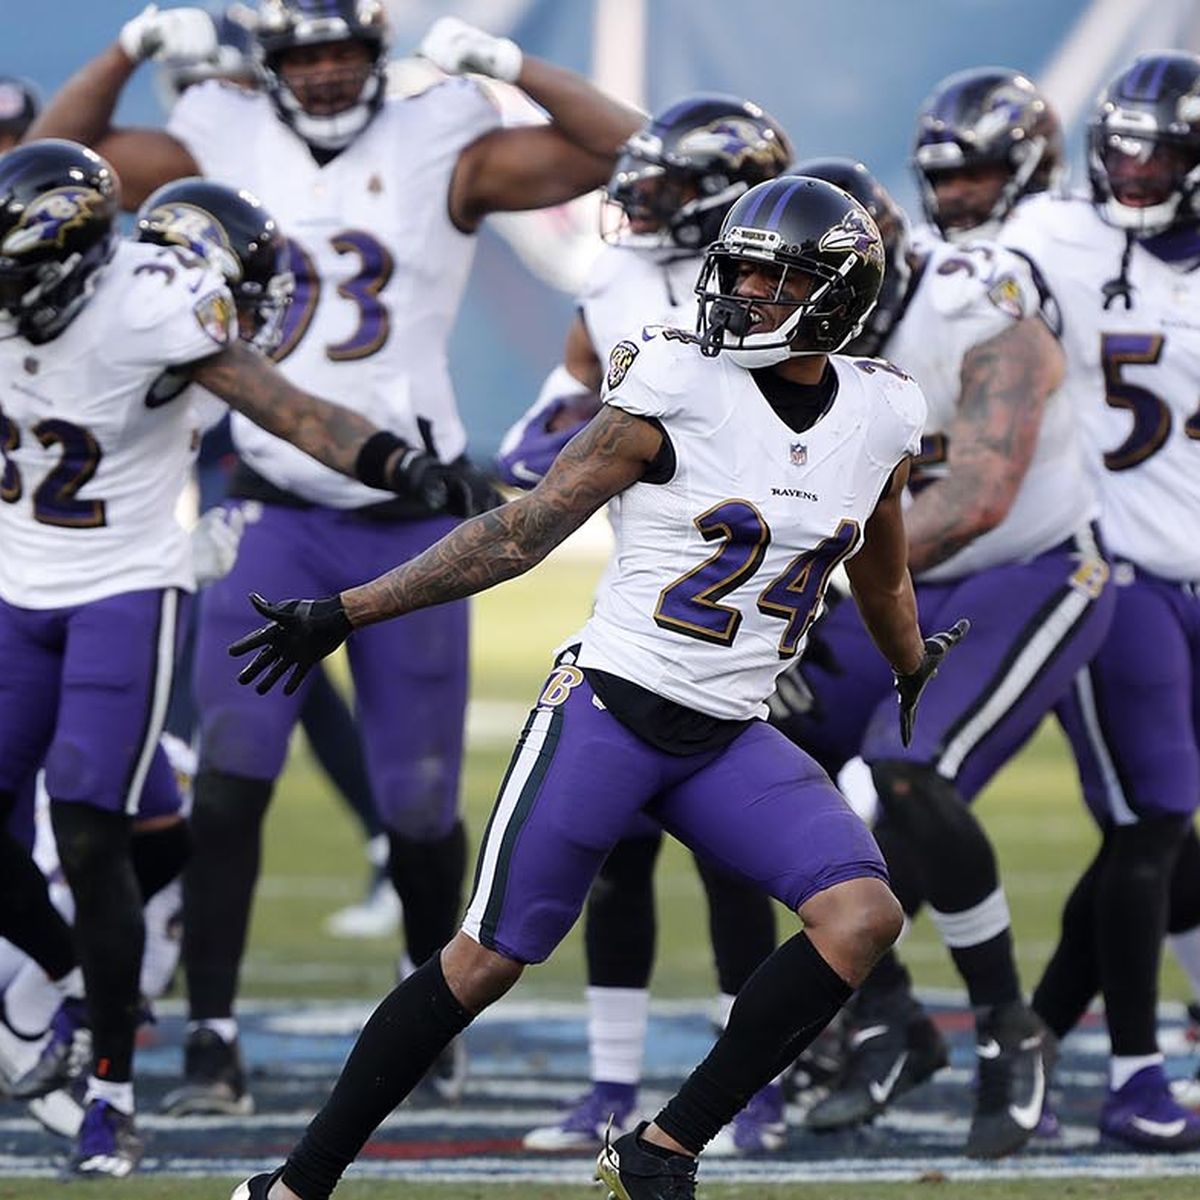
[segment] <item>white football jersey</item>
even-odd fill
[[[212,82],[189,88],[171,114],[168,130],[188,148],[206,177],[256,193],[289,239],[297,287],[276,361],[295,384],[352,409],[417,446],[423,444],[418,419],[428,420],[439,457],[448,462],[464,451],[467,437],[455,405],[446,348],[475,251],[475,237],[457,230],[448,216],[448,187],[462,149],[499,124],[495,108],[471,80],[450,79],[414,96],[389,98],[365,132],[324,167],[318,166],[305,143],[278,118],[268,96]],[[270,482],[316,503],[339,508],[359,507],[389,499],[391,495],[346,478],[235,414],[232,433],[242,459]]]
[[[1178,271],[1134,243],[1128,270],[1132,308],[1118,298],[1104,308],[1104,285],[1117,279],[1126,242],[1124,232],[1105,224],[1087,200],[1038,196],[1022,205],[1006,225],[1002,238],[1036,262],[1061,309],[1068,373],[1064,389],[1088,442],[1088,462],[1099,483],[1102,533],[1110,552],[1166,579],[1200,581],[1200,543],[1194,534],[1200,506],[1200,274]]]
[[[918,385],[883,360],[834,357],[839,389],[829,411],[805,432],[794,432],[773,410],[750,374],[723,355],[707,359],[674,331],[659,328],[619,342],[609,362],[606,403],[661,423],[675,451],[675,472],[666,484],[636,483],[610,502],[616,546],[581,638],[580,666],[603,669],[694,710],[727,720],[763,716],[777,676],[801,649],[808,629],[822,609],[822,594],[831,571],[861,547],[865,525],[898,462],[918,449],[926,407]]]
[[[97,278],[94,294],[60,336],[39,346],[15,336],[0,340],[0,447],[4,451],[0,502],[0,597],[14,605],[37,609],[83,604],[119,593],[155,588],[195,586],[188,537],[174,517],[176,501],[187,481],[195,447],[196,415],[185,391],[164,403],[156,401],[154,385],[164,369],[209,358],[236,339],[235,307],[222,278],[196,259],[170,248],[122,241]]]
[[[664,263],[647,253],[618,246],[606,246],[597,259],[587,281],[578,298],[578,306],[597,355],[605,363],[613,347],[634,328],[657,323],[689,330],[695,328],[698,302],[695,287],[703,261],[703,255],[690,255]]]
[[[1041,301],[1028,261],[992,243],[978,242],[962,246],[931,242],[903,315],[884,345],[884,355],[918,380],[929,408],[921,454],[914,460],[911,487],[914,492],[945,474],[949,444],[948,433],[957,415],[963,362],[970,350],[1007,330],[1018,320],[1038,313]],[[1084,463],[1084,452],[1069,399],[1061,389],[1047,399],[1032,459],[1008,514],[1000,523],[941,564],[921,574],[923,580],[958,578],[998,564],[1028,560],[1070,537],[1096,515],[1095,492]]]

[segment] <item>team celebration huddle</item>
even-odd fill
[[[468,1026],[583,921],[591,1085],[553,1120],[523,1132],[523,1154],[588,1154],[612,1200],[687,1200],[708,1155],[798,1157],[821,1133],[865,1127],[948,1065],[947,1026],[926,1008],[897,940],[924,910],[954,963],[976,1049],[971,1085],[956,1092],[965,1159],[1006,1159],[1056,1132],[1049,1089],[1089,1088],[1101,1143],[1154,1156],[1200,1150],[1200,1118],[1160,1051],[1159,976],[1167,935],[1200,996],[1200,542],[1200,56],[1157,50],[1126,60],[1089,107],[1074,148],[1052,101],[1024,72],[982,63],[928,82],[909,146],[920,210],[906,214],[852,144],[818,158],[752,98],[716,90],[679,95],[649,115],[576,74],[454,16],[439,17],[418,46],[416,83],[398,84],[384,0],[260,0],[255,7],[130,9],[111,43],[46,96],[16,76],[0,80],[0,1059],[0,1090],[69,1141],[65,1174],[127,1177],[148,1152],[135,1101],[137,1035],[178,966],[188,1022],[164,1116],[183,1123],[256,1111],[236,1003],[270,804],[297,724],[359,817],[377,867],[374,904],[339,917],[402,930],[401,981],[375,1006],[326,1098],[290,1151],[276,1135],[232,1200],[326,1200],[375,1130],[416,1091],[454,1102],[471,1078]],[[469,453],[450,342],[485,219],[599,194],[604,232],[561,350],[548,338],[541,392],[492,451]],[[483,830],[462,820],[470,597],[531,570],[595,516],[612,534],[590,615],[550,655]],[[1062,914],[1038,978],[1021,978],[999,858],[972,803],[1050,718],[1063,731],[1098,849],[1049,900]],[[711,1048],[657,1111],[639,1097],[655,951],[654,871],[665,831],[695,855],[722,1004]],[[1104,1081],[1056,1076],[1060,1045],[1099,1000],[1110,1054]],[[145,62],[171,83],[170,116],[160,128],[115,125],[117,102]],[[352,712],[322,661],[334,653],[354,692]]]

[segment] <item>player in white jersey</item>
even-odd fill
[[[173,517],[192,457],[195,415],[176,389],[159,387],[164,371],[178,372],[351,477],[412,494],[404,444],[356,414],[297,389],[236,336],[234,302],[222,276],[185,251],[117,240],[112,228],[120,196],[115,173],[100,156],[73,143],[55,140],[27,143],[0,157],[0,421],[0,661],[0,807],[7,813],[43,763],[60,860],[76,902],[76,941],[86,988],[95,1051],[86,1114],[72,1168],[82,1173],[126,1174],[141,1152],[133,1131],[131,1070],[143,936],[141,898],[129,829],[156,758],[180,624],[195,580],[187,535]],[[3,934],[23,949],[55,941],[57,925],[41,877],[25,850],[6,832],[0,839]]]
[[[1111,633],[1058,712],[1073,746],[1087,802],[1103,833],[1102,846],[1067,902],[1059,945],[1034,996],[1035,1007],[1059,1037],[1073,1027],[1097,991],[1102,992],[1112,1046],[1109,1091],[1100,1119],[1102,1135],[1139,1148],[1177,1151],[1200,1147],[1200,1117],[1175,1102],[1167,1086],[1156,1034],[1157,983],[1172,872],[1200,797],[1200,751],[1195,699],[1200,670],[1200,549],[1190,531],[1200,517],[1197,398],[1200,392],[1200,202],[1200,57],[1159,51],[1139,57],[1105,86],[1088,126],[1091,199],[1039,199],[1021,207],[1004,228],[1003,240],[1036,261],[1063,312],[1063,344],[1069,361],[1065,391],[1087,440],[1102,502],[1101,529],[1115,565],[1117,607]]]
[[[1096,511],[1068,401],[1056,391],[1063,365],[1034,271],[1023,258],[986,241],[958,247],[941,241],[925,252],[907,255],[904,216],[860,163],[819,159],[798,168],[841,184],[875,209],[892,261],[901,263],[867,340],[854,347],[881,350],[920,382],[930,407],[925,434],[913,468],[905,519],[920,611],[927,621],[960,607],[973,623],[972,643],[952,662],[911,746],[900,745],[885,719],[889,683],[853,605],[844,604],[831,611],[818,631],[829,661],[802,664],[804,688],[781,687],[774,703],[778,725],[834,774],[851,760],[877,789],[881,817],[876,827],[898,897],[911,914],[926,900],[965,982],[976,1017],[981,1074],[966,1151],[986,1159],[1015,1151],[1033,1135],[1044,1096],[1043,1050],[1038,1022],[1021,997],[1005,899],[991,846],[966,804],[1029,737],[1100,644],[1114,603],[1090,525]],[[852,1002],[844,1032],[846,1064],[833,1089],[807,1115],[810,1128],[841,1128],[867,1121],[946,1062],[946,1049],[933,1023],[914,998],[905,967],[889,952]],[[807,695],[806,707],[786,700]]]
[[[622,142],[642,123],[637,113],[603,96],[582,79],[449,17],[434,24],[421,53],[451,73],[478,71],[520,86],[549,114],[548,123],[501,129],[499,114],[476,81],[452,77],[411,96],[386,96],[387,20],[383,0],[261,0],[255,27],[265,87],[255,94],[214,82],[192,86],[175,107],[167,131],[114,129],[110,122],[121,89],[144,56],[203,57],[212,44],[212,19],[197,9],[146,11],[51,100],[41,119],[42,131],[67,132],[110,153],[130,185],[132,203],[165,180],[198,173],[257,193],[290,237],[296,293],[277,358],[289,378],[332,388],[401,434],[442,500],[403,502],[339,478],[238,420],[233,428],[241,462],[232,494],[261,501],[263,517],[248,529],[234,572],[209,591],[201,613],[196,676],[202,755],[195,791],[196,853],[185,879],[185,958],[191,1018],[183,1088],[167,1099],[174,1111],[245,1112],[250,1105],[236,1041],[235,993],[258,866],[262,822],[304,694],[273,696],[268,704],[249,704],[225,669],[224,648],[236,634],[251,576],[259,587],[296,595],[348,584],[424,549],[459,518],[497,503],[497,493],[464,454],[466,435],[455,406],[446,349],[475,248],[474,233],[488,213],[557,204],[605,183]],[[457,808],[467,685],[467,607],[461,603],[359,640],[350,662],[373,793],[390,841],[390,871],[403,905],[408,957],[420,965],[453,935],[459,911],[467,842]],[[431,1084],[453,1095],[463,1082],[455,1046]],[[395,737],[396,708],[406,710],[405,738]]]
[[[693,327],[696,315],[695,286],[705,247],[716,239],[724,214],[749,187],[783,172],[792,155],[784,130],[755,104],[731,96],[703,93],[683,97],[656,114],[626,145],[606,189],[604,233],[606,243],[580,295],[577,315],[567,334],[563,364],[549,374],[534,405],[504,438],[498,462],[504,480],[525,489],[539,481],[559,451],[598,409],[605,362],[614,346],[639,324]],[[530,1149],[591,1149],[600,1146],[607,1121],[624,1129],[635,1113],[649,1013],[649,989],[655,946],[654,867],[663,840],[660,826],[641,817],[606,857],[584,911],[591,1088],[553,1124],[532,1129],[523,1142]],[[709,920],[723,1016],[747,978],[775,946],[775,917],[767,894],[696,860],[709,904]],[[753,1152],[781,1148],[784,1134],[783,1090],[773,1082],[756,1095],[709,1151]]]
[[[696,1156],[735,1112],[828,1022],[900,927],[870,834],[811,760],[761,720],[778,671],[801,647],[834,566],[844,560],[867,620],[896,673],[905,741],[923,683],[964,629],[922,641],[907,569],[899,493],[925,417],[921,391],[902,373],[880,361],[831,357],[854,334],[875,302],[883,272],[881,237],[867,213],[842,191],[820,181],[784,176],[753,188],[733,206],[702,271],[701,337],[661,326],[631,332],[609,355],[605,408],[564,450],[534,492],[460,527],[412,563],[310,608],[295,601],[257,606],[273,622],[236,643],[233,652],[260,651],[239,677],[265,691],[290,672],[288,685],[360,627],[491,586],[530,568],[610,500],[617,544],[586,626],[561,654],[522,735],[482,845],[474,897],[454,941],[388,996],[363,1031],[332,1095],[282,1169],[250,1179],[234,1193],[238,1200],[324,1200],[374,1128],[407,1093],[444,1044],[553,949],[574,922],[601,861],[636,813],[647,812],[687,844],[765,889],[800,914],[806,929],[773,952],[741,990],[717,1045],[658,1116],[602,1149],[597,1175],[622,1200],[685,1200],[695,1194]]]

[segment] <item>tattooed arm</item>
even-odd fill
[[[287,441],[341,474],[356,478],[356,461],[365,441],[380,430],[369,421],[343,406],[322,399],[294,386],[267,359],[241,342],[235,342],[222,352],[193,366],[190,377],[267,431]]]
[[[639,479],[661,448],[662,434],[650,422],[607,406],[563,449],[537,488],[502,507],[466,521],[419,556],[369,583],[340,593],[347,617],[352,627],[378,622],[424,607],[468,596],[528,571],[605,503]]]
[[[921,490],[905,514],[909,545],[909,567],[915,574],[939,564],[1002,521],[1010,509],[1032,458],[1046,400],[1063,380],[1063,350],[1039,317],[1028,317],[971,350],[963,360],[958,412],[949,432],[948,474]]]

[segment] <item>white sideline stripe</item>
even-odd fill
[[[1081,591],[1072,588],[1024,647],[995,691],[945,749],[936,766],[938,773],[946,778],[954,778],[965,757],[1018,700],[1025,689],[1061,643],[1080,616],[1091,603],[1091,598]]]
[[[137,814],[143,787],[165,721],[174,669],[178,604],[178,591],[172,587],[163,590],[161,598],[158,642],[156,648],[156,665],[152,694],[152,706],[145,737],[124,803],[124,810],[127,815]]]
[[[1109,810],[1116,823],[1123,826],[1137,824],[1138,818],[1131,808],[1124,793],[1100,726],[1093,685],[1089,669],[1085,667],[1076,676],[1073,684],[1084,722],[1088,742],[1099,766]]]
[[[466,913],[462,929],[470,937],[478,942],[481,927],[496,878],[497,864],[506,833],[521,795],[532,774],[544,745],[555,711],[549,708],[537,710],[529,724],[529,731],[506,785],[498,800],[491,828],[482,852],[478,885]]]
[[[967,948],[981,944],[995,937],[1009,928],[1011,921],[1005,893],[1002,887],[997,887],[993,892],[977,905],[967,910],[954,913],[942,913],[930,907],[931,920],[939,932],[947,948]]]

